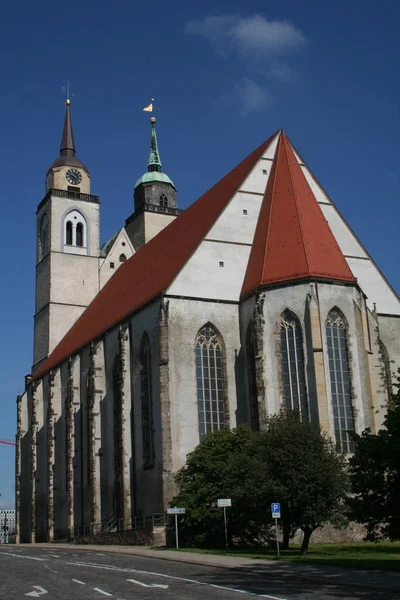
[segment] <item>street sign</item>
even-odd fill
[[[186,510],[185,508],[168,508],[167,510],[167,514],[176,515],[181,514],[185,514]]]
[[[281,518],[280,503],[272,503],[271,506],[272,518],[278,519],[276,518]]]
[[[218,499],[217,502],[217,506],[220,507],[231,507],[232,505],[231,499]]]

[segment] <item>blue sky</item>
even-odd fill
[[[30,372],[32,357],[35,261],[35,209],[43,197],[46,170],[58,154],[64,110],[61,88],[70,78],[73,95],[72,116],[78,155],[91,171],[92,192],[101,196],[102,239],[108,239],[133,211],[133,185],[146,169],[149,143],[148,115],[141,110],[154,96],[161,110],[158,115],[158,138],[164,169],[177,185],[180,207],[186,207],[279,127],[283,128],[396,290],[400,292],[399,251],[399,160],[400,88],[398,74],[400,4],[395,0],[280,1],[180,1],[142,3],[129,1],[65,3],[24,1],[4,5],[0,36],[1,71],[0,158],[3,233],[0,240],[3,263],[3,287],[1,297],[2,373],[0,437],[14,438],[16,426],[16,393],[23,390],[25,374]],[[12,506],[14,493],[14,449],[0,444],[0,506]]]

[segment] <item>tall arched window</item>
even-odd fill
[[[65,243],[68,245],[72,245],[73,243],[73,228],[72,223],[71,221],[67,221],[66,226],[66,239]]]
[[[201,329],[197,336],[195,344],[197,391],[200,440],[208,433],[219,429],[223,429],[227,427],[228,412],[226,408],[224,363],[223,348],[223,343],[221,338],[212,326],[208,324]]]
[[[113,438],[114,446],[113,450],[114,458],[114,517],[118,518],[122,518],[122,464],[123,450],[122,429],[121,374],[122,365],[119,354],[114,359],[113,376]]]
[[[82,222],[78,222],[76,226],[76,246],[81,247],[83,246],[83,226]]]
[[[142,420],[143,461],[144,468],[148,468],[154,465],[155,457],[154,432],[153,400],[152,395],[152,379],[151,356],[151,350],[150,341],[146,332],[143,336],[141,345],[140,358],[141,372],[140,370],[141,388]]]
[[[354,452],[354,443],[351,438],[351,434],[354,430],[354,422],[352,401],[351,394],[347,334],[346,326],[343,315],[335,308],[330,311],[326,321],[326,332],[328,352],[334,422],[336,444],[339,449],[346,453]]]
[[[40,226],[39,243],[39,259],[42,259],[47,253],[49,249],[49,224],[47,214],[44,214],[43,218],[42,218]]]
[[[87,226],[86,221],[82,214],[77,210],[73,210],[67,214],[64,220],[64,242],[65,246],[72,246],[75,248],[87,248]],[[69,253],[74,250],[68,249]]]
[[[300,322],[296,315],[287,310],[283,314],[280,323],[280,335],[281,355],[283,391],[286,410],[294,410],[299,412],[303,418],[308,418],[308,408],[305,378],[304,358],[303,351],[302,334]]]
[[[379,353],[381,364],[382,372],[382,376],[386,394],[387,396],[387,400],[389,400],[391,396],[392,392],[392,379],[390,365],[390,360],[389,355],[385,346],[381,340],[379,340]]]
[[[259,413],[258,402],[257,385],[256,362],[256,357],[257,353],[255,336],[254,323],[250,322],[248,327],[246,339],[247,370],[248,384],[249,407],[250,425],[252,429],[258,431],[260,427],[259,422]]]

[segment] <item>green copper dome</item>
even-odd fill
[[[145,183],[160,182],[169,184],[176,189],[171,179],[164,173],[162,173],[162,164],[160,158],[155,127],[156,119],[152,116],[150,120],[152,128],[150,153],[148,163],[148,170],[142,177],[138,179],[135,185],[135,189],[141,184]]]
[[[171,185],[175,188],[173,183],[169,176],[161,172],[153,171],[151,172],[147,172],[141,177],[137,181],[134,187],[138,187],[140,184],[144,183],[161,182],[166,183]]]

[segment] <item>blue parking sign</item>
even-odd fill
[[[272,503],[271,506],[272,518],[279,518],[281,517],[280,504],[281,503]]]

